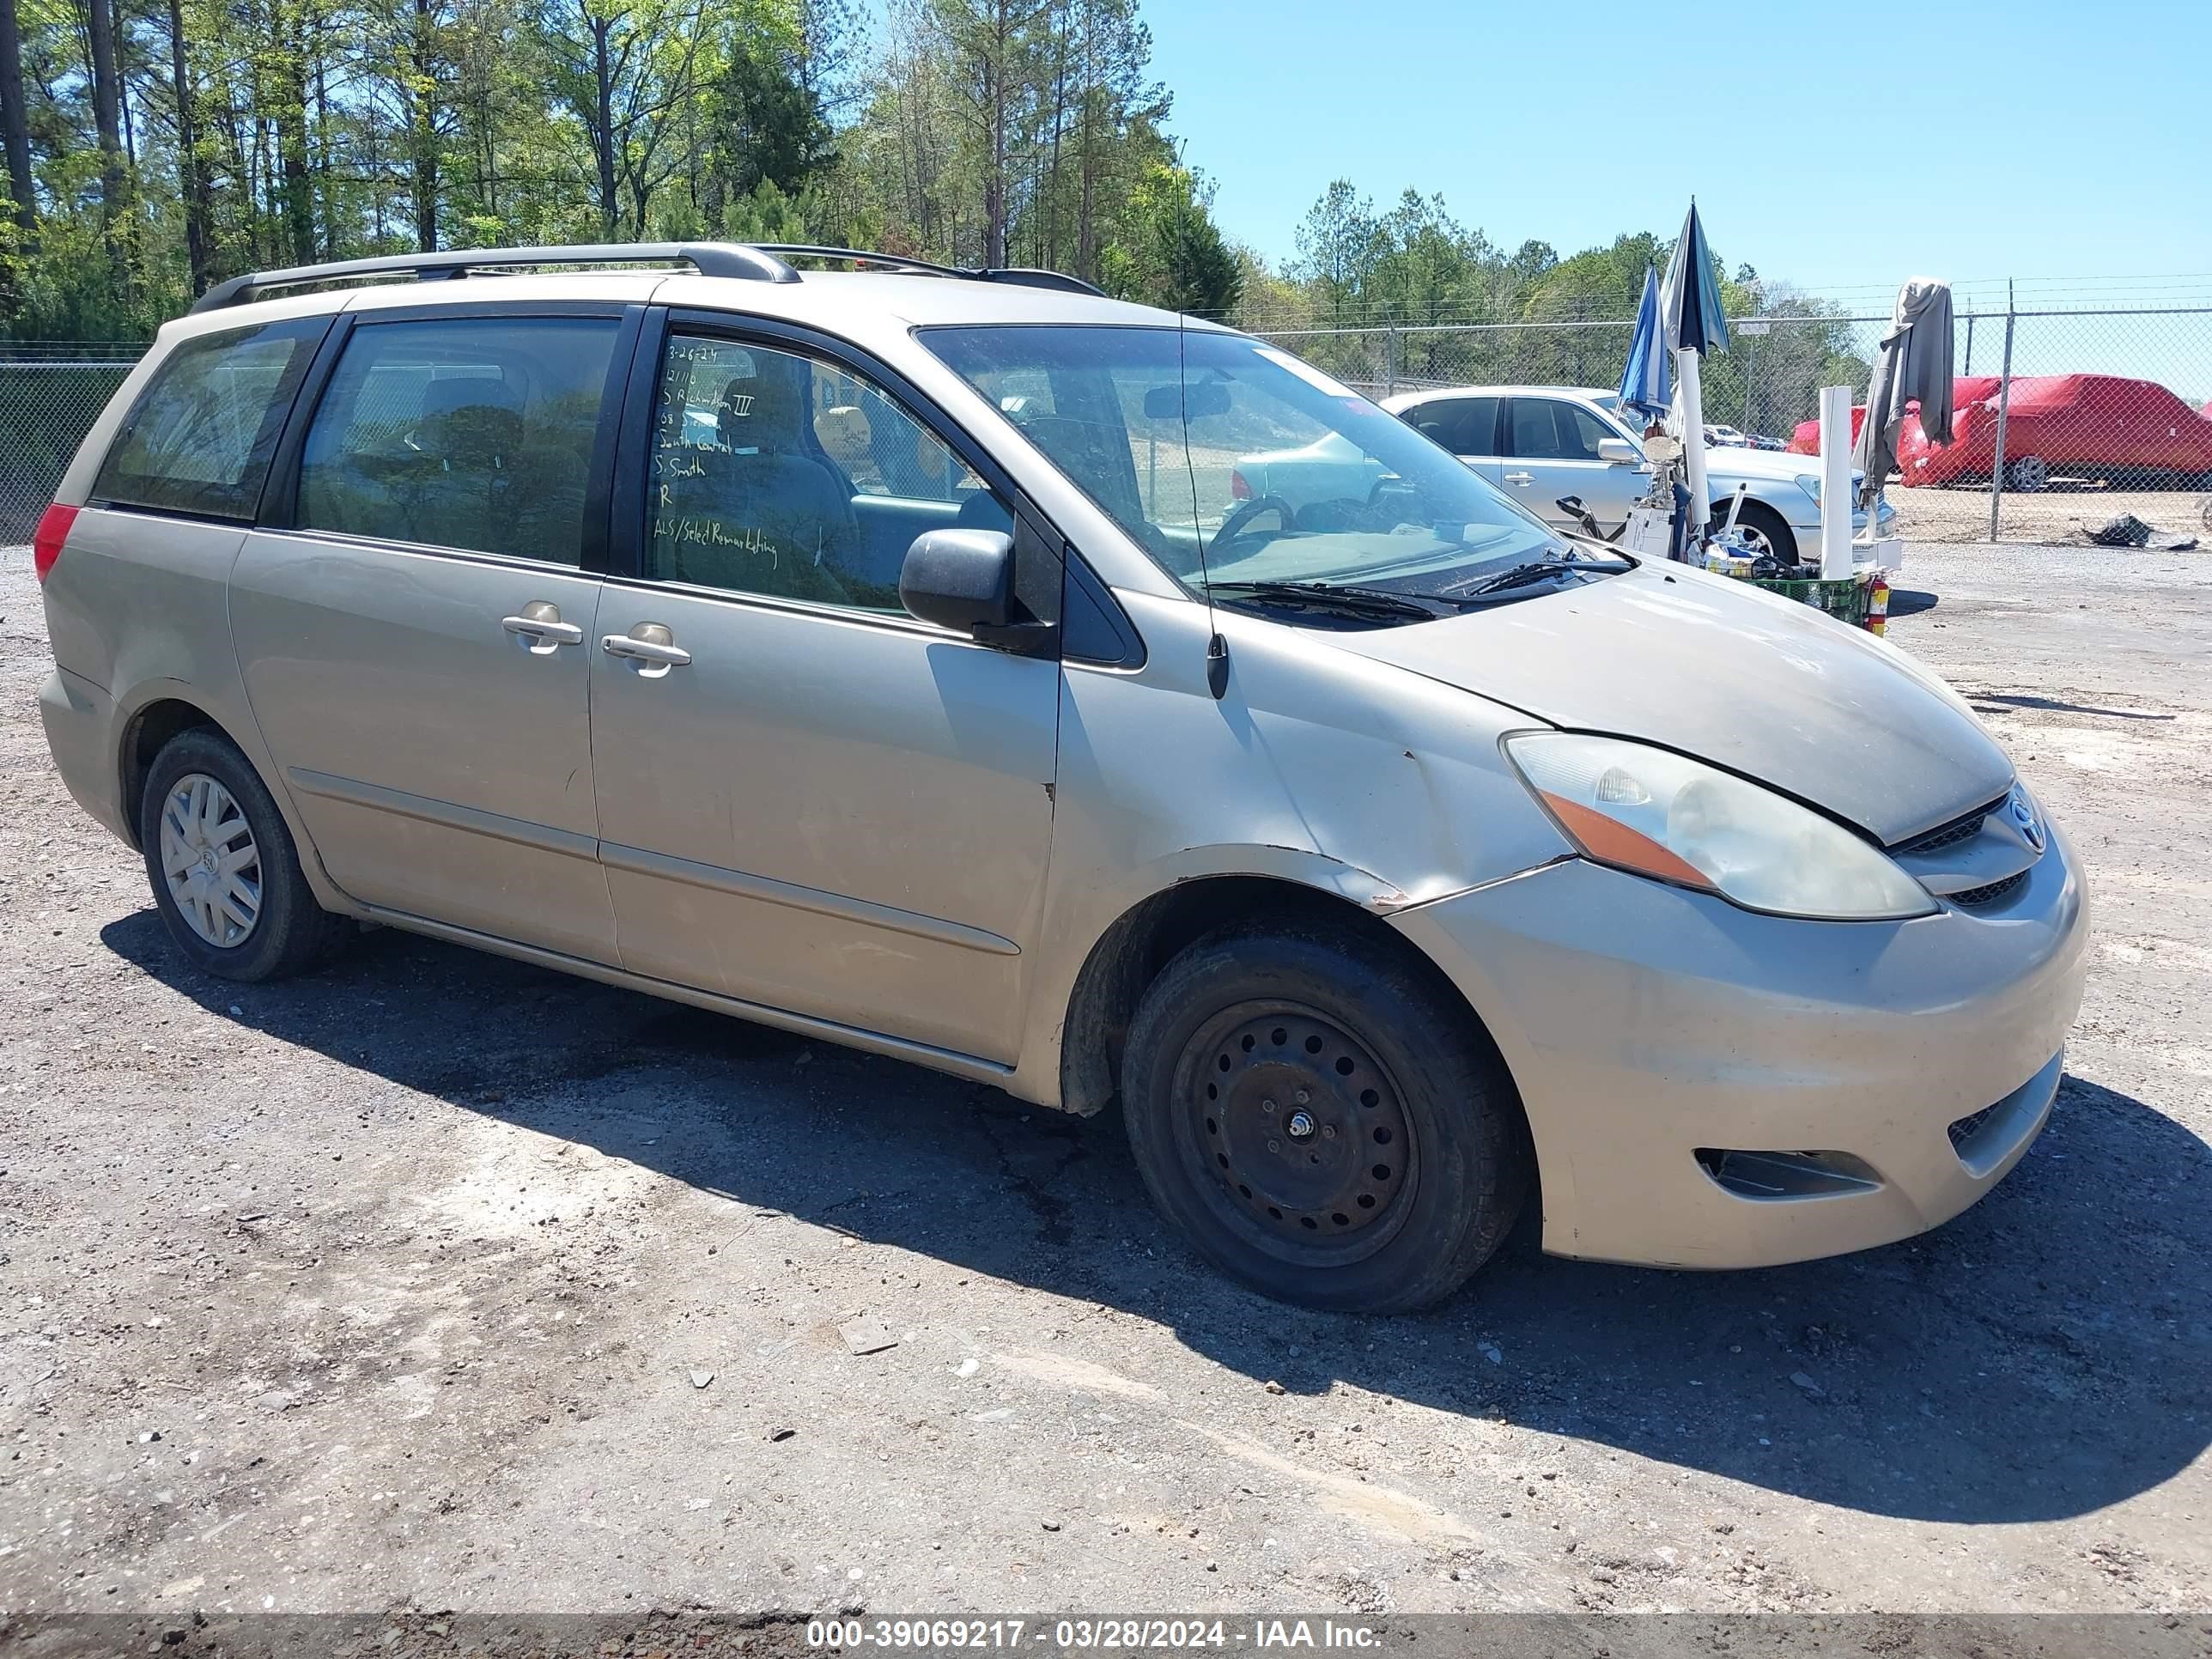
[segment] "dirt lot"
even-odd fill
[[[1235,1609],[2160,1610],[2212,1602],[2212,555],[1915,548],[1904,580],[1937,599],[1894,631],[1966,690],[2082,850],[2097,900],[2097,960],[2055,1124],[2006,1187],[1939,1234],[1850,1260],[1726,1277],[1635,1271],[1545,1259],[1526,1230],[1470,1291],[1431,1316],[1375,1322],[1285,1311],[1222,1283],[1168,1237],[1147,1208],[1113,1121],[1073,1121],[922,1073],[386,932],[313,980],[256,989],[197,976],[164,942],[135,859],[77,814],[51,772],[32,702],[47,657],[27,555],[0,554],[0,894],[10,921],[0,984],[0,1612],[378,1609]],[[857,1318],[896,1345],[856,1355],[839,1329]]]
[[[2007,542],[2064,542],[2124,514],[2133,514],[2160,533],[2195,537],[2212,547],[2212,493],[2200,489],[2137,489],[2106,488],[2102,483],[2057,479],[2047,489],[2032,493],[2008,491],[2002,497],[1998,537]],[[1905,488],[1893,483],[1887,495],[1898,512],[1898,534],[1917,540],[1955,543],[1987,541],[1990,532],[1990,496],[1986,485],[1945,489]]]

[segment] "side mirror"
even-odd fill
[[[915,538],[903,558],[899,580],[900,599],[908,612],[920,619],[966,634],[1006,627],[1013,621],[1015,565],[1012,538],[1004,532],[976,528],[948,527],[928,531]]]
[[[1599,440],[1596,451],[1597,459],[1613,465],[1633,465],[1640,464],[1645,459],[1629,441],[1617,437],[1605,437]]]

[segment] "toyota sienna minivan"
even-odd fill
[[[139,850],[176,948],[205,973],[256,981],[312,969],[368,921],[404,928],[916,1062],[1079,1115],[1121,1103],[1135,1160],[1159,1209],[1206,1258],[1268,1295],[1329,1310],[1409,1310],[1448,1295],[1489,1258],[1534,1194],[1549,1251],[1696,1268],[1778,1263],[1884,1243],[1946,1221],[2003,1178],[2047,1121],[2084,975],[2085,892],[2074,853],[1957,696],[1888,644],[1744,584],[1573,539],[1525,513],[1424,436],[1291,355],[1234,331],[1104,298],[1067,277],[795,248],[651,246],[427,254],[239,277],[168,325],[88,435],[35,538],[55,668],[40,696],[53,759],[83,808]],[[1236,459],[1331,439],[1370,458],[1340,499],[1236,495]]]

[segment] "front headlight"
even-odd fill
[[[1590,860],[1668,882],[1711,891],[1746,908],[1787,916],[1826,920],[1894,920],[1934,914],[1938,908],[1928,892],[1881,852],[1839,825],[1774,793],[1714,768],[1656,748],[1620,739],[1563,732],[1531,732],[1506,738],[1505,750],[1522,778],[1572,843]]]
[[[1796,475],[1795,483],[1817,506],[1822,498],[1822,476],[1817,472]],[[1850,476],[1852,494],[1855,500],[1863,486],[1865,476],[1863,471],[1854,470]]]

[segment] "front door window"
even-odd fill
[[[939,438],[873,384],[818,359],[759,344],[680,333],[672,338],[664,364],[654,445],[646,574],[651,578],[751,594],[886,612],[900,611],[897,577],[907,546],[924,530],[961,523],[1009,531],[1012,515]]]
[[[1517,459],[1595,462],[1601,459],[1598,446],[1601,439],[1620,436],[1593,415],[1575,404],[1553,399],[1521,398],[1511,403],[1512,454]]]

